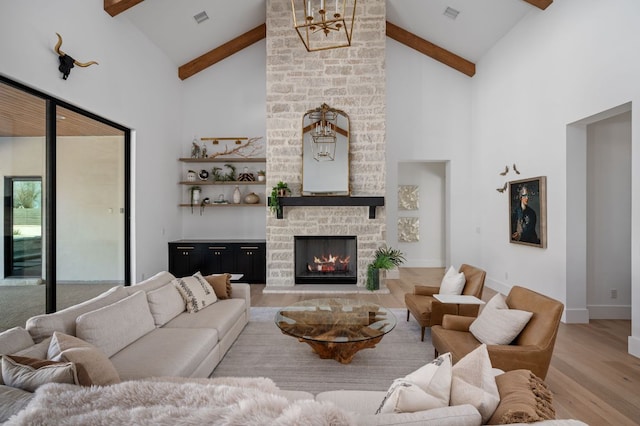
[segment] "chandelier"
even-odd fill
[[[312,128],[311,133],[313,158],[317,161],[332,161],[335,159],[337,118],[337,111],[331,108],[326,104],[322,104],[320,107],[309,112],[309,118],[312,123]]]
[[[291,0],[294,26],[307,51],[317,51],[350,46],[357,0]]]

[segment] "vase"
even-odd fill
[[[236,186],[233,193],[233,203],[236,204],[240,204],[241,200],[241,194],[239,188],[239,186]]]
[[[367,269],[367,279],[366,288],[370,291],[379,290],[380,286],[380,269],[369,266]]]
[[[265,175],[259,174],[258,175],[258,181],[261,182],[265,181]]]
[[[260,200],[259,196],[253,192],[251,192],[245,196],[244,201],[247,204],[257,204]]]
[[[192,190],[192,203],[195,204],[199,203],[200,197],[200,190],[196,189]]]

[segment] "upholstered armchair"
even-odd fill
[[[509,345],[487,345],[490,358],[493,367],[507,371],[519,369],[526,369],[531,371],[537,376],[544,379],[549,367],[564,305],[560,302],[549,297],[519,286],[513,286],[506,299],[506,303],[509,308],[532,312],[532,317],[517,337]],[[450,352],[454,363],[481,344],[468,329],[475,318],[445,314],[442,325],[432,327],[432,340],[436,354]]]
[[[405,304],[407,308],[407,322],[410,318],[410,314],[412,314],[421,327],[421,340],[424,341],[425,328],[442,323],[442,319],[445,314],[456,314],[464,316],[475,317],[478,315],[479,305],[469,305],[445,304],[440,302],[432,296],[439,293],[439,286],[415,286],[414,293],[405,293]],[[463,272],[465,277],[465,283],[462,294],[474,296],[480,299],[482,295],[486,274],[484,270],[463,263],[459,268],[459,272]]]

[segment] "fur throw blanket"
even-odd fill
[[[352,415],[340,409],[331,403],[311,400],[290,400],[277,394],[279,390],[272,380],[265,378],[235,378],[201,379],[160,378],[151,380],[124,382],[108,386],[82,387],[64,384],[48,384],[38,388],[32,400],[26,408],[10,419],[5,425],[130,425],[201,425],[205,424],[230,425],[351,425],[356,423]]]

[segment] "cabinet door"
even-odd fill
[[[261,243],[256,244],[239,244],[237,247],[237,255],[236,259],[238,272],[244,274],[244,277],[240,280],[249,283],[265,283],[266,277],[266,249],[265,244]]]
[[[169,272],[178,277],[185,277],[193,274],[199,270],[201,263],[201,257],[198,245],[194,244],[177,244],[169,243]]]
[[[228,244],[219,244],[214,242],[203,246],[203,262],[201,268],[201,274],[206,275],[220,273],[237,273],[234,258],[234,254],[232,246]]]

